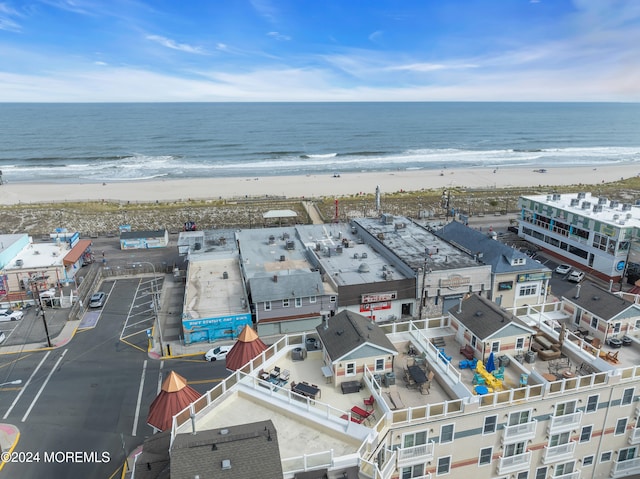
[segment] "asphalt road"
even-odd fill
[[[77,333],[71,342],[57,350],[0,356],[0,377],[3,382],[21,379],[22,385],[0,388],[0,422],[15,424],[22,432],[15,452],[21,454],[22,462],[7,464],[0,473],[1,478],[108,478],[119,471],[127,455],[154,432],[146,423],[149,406],[158,394],[163,379],[172,369],[184,376],[195,389],[203,393],[229,374],[223,362],[209,363],[199,358],[163,361],[150,359],[146,353],[120,340],[133,324],[148,321],[142,306],[148,303],[148,277],[106,281],[101,288],[110,294],[95,327]]]

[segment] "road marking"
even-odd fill
[[[147,360],[145,360],[143,364],[143,368],[142,370],[137,402],[132,433],[132,436],[136,436],[137,429],[137,425],[140,411],[142,397],[146,371],[147,365]]]
[[[161,360],[160,364],[160,368],[158,377],[157,394],[158,395],[160,394],[163,380],[163,372],[164,360]]]
[[[52,375],[58,367],[59,364],[69,349],[65,349],[60,356],[53,367],[36,395],[33,400],[29,408],[23,417],[21,422],[25,422],[28,416],[35,405],[41,394],[48,383]]]
[[[29,378],[26,382],[19,394],[16,397],[7,411],[3,417],[5,420],[11,412],[14,407],[17,403],[28,386],[33,378],[47,358],[51,351],[47,351],[42,360],[34,370]]]

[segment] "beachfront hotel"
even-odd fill
[[[633,251],[638,250],[638,242],[640,223],[640,205],[613,201],[584,192],[577,193],[523,196],[519,199],[520,216],[519,235],[565,262],[584,270],[605,280],[620,282],[627,271],[630,258],[635,264]]]
[[[311,332],[286,335],[174,417],[171,429],[165,432],[166,450],[141,451],[130,477],[152,479],[153,461],[165,461],[171,477],[233,477],[233,464],[217,455],[216,437],[228,449],[228,440],[220,431],[233,435],[249,425],[271,421],[275,430],[283,478],[414,478],[561,479],[634,477],[640,473],[640,405],[637,398],[640,385],[640,346],[637,341],[640,311],[633,297],[612,293],[587,283],[577,286],[560,301],[543,305],[521,307],[511,313],[476,293],[468,296],[439,318],[379,324],[353,311],[341,311]],[[262,447],[271,447],[262,435],[254,450],[244,448],[243,440],[235,443],[247,457],[263,455]],[[295,354],[306,346],[311,336],[321,344],[303,356]],[[607,341],[616,327],[619,342]],[[258,467],[254,474],[242,477],[262,477]],[[179,452],[180,462],[174,465],[173,456]]]

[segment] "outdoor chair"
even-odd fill
[[[365,406],[369,407],[373,407],[375,402],[375,399],[373,395],[370,395],[370,397],[363,400]]]

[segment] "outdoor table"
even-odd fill
[[[310,398],[315,399],[320,396],[320,389],[309,384],[301,383],[297,383],[294,388],[294,391],[299,394]]]
[[[421,384],[426,382],[427,378],[425,373],[420,367],[416,365],[412,365],[407,368],[411,376],[416,383]]]
[[[323,376],[324,376],[326,383],[330,383],[333,375],[333,372],[331,366],[322,366],[321,368]]]
[[[369,417],[369,416],[373,416],[373,411],[367,411],[363,409],[358,406],[354,406],[351,408],[351,412],[365,419]]]
[[[475,387],[475,390],[478,395],[484,395],[488,393],[488,389],[487,387],[482,385],[479,385]]]

